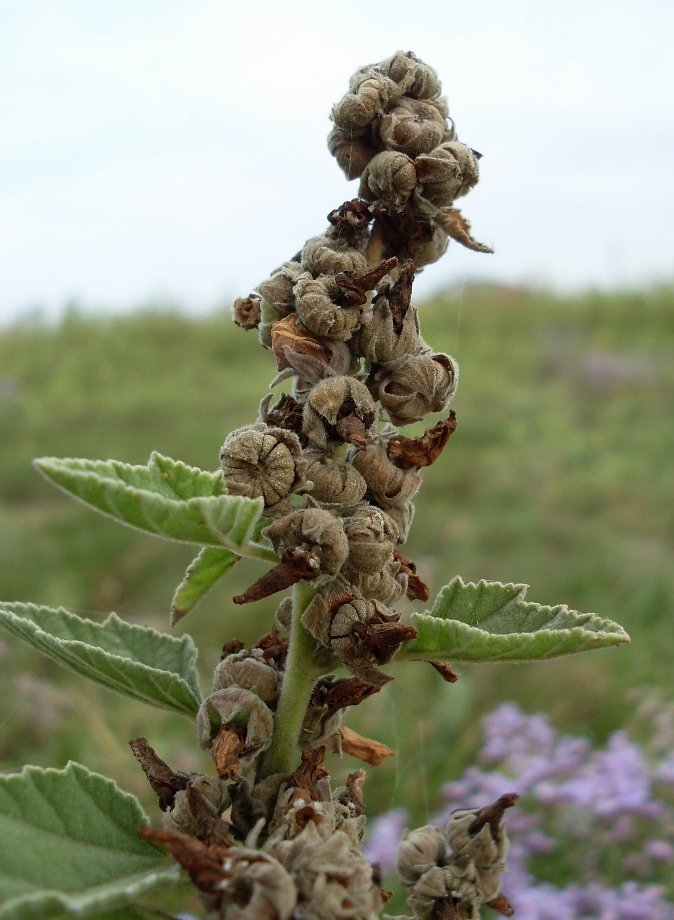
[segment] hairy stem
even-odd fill
[[[301,580],[293,587],[293,609],[288,652],[281,694],[274,720],[274,726],[271,744],[263,760],[261,776],[265,777],[276,773],[289,772],[315,681],[324,670],[317,666],[315,655],[315,641],[302,622],[302,617],[316,590]]]

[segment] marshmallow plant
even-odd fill
[[[430,594],[405,551],[423,468],[437,461],[457,423],[448,405],[459,381],[456,361],[425,342],[411,297],[415,273],[444,255],[450,238],[475,251],[491,251],[475,239],[455,203],[479,181],[478,153],[459,141],[435,71],[408,52],[356,71],[346,94],[334,108],[328,146],[348,179],[359,179],[358,195],[328,214],[328,226],[234,306],[234,321],[252,331],[276,360],[275,394],[263,398],[257,419],[226,437],[217,472],[205,472],[154,453],[145,467],[107,461],[44,458],[35,463],[41,473],[62,490],[106,515],[156,536],[200,547],[175,594],[171,623],[176,624],[244,556],[260,561],[261,575],[234,603],[246,604],[277,594],[278,612],[267,633],[248,649],[234,637],[226,643],[207,694],[198,687],[194,642],[126,623],[113,613],[101,624],[62,610],[17,603],[0,603],[0,624],[80,674],[121,693],[194,719],[198,744],[213,756],[211,775],[174,771],[142,737],[130,742],[163,811],[163,827],[151,827],[137,802],[108,779],[74,763],[59,771],[34,768],[0,778],[0,919],[139,915],[153,890],[191,880],[202,900],[204,917],[228,920],[370,920],[380,915],[387,899],[376,868],[361,853],[365,829],[363,768],[350,774],[344,786],[332,788],[326,757],[345,752],[374,767],[393,752],[342,724],[347,710],[378,691],[408,662],[429,661],[448,683],[457,679],[450,662],[525,661],[625,643],[627,634],[610,620],[526,601],[526,585],[451,580],[428,609],[403,618],[396,605],[405,596],[418,607]],[[499,888],[508,846],[502,815],[517,799],[516,791],[452,815],[447,825],[411,830],[400,846],[397,871],[409,894],[409,914],[418,919],[478,918],[483,904],[509,917],[513,910]],[[420,436],[408,438],[398,430],[431,414],[442,416]]]

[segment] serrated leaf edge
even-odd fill
[[[153,889],[159,884],[180,883],[183,875],[178,866],[161,867],[159,860],[164,850],[147,840],[148,848],[157,850],[158,864],[156,869],[142,871],[120,880],[116,899],[101,890],[96,898],[96,887],[74,894],[55,889],[47,889],[13,898],[0,905],[0,920],[20,920],[22,914],[15,912],[31,905],[39,905],[42,900],[53,899],[60,909],[84,918],[102,910],[115,910],[128,904],[129,899]],[[10,785],[32,775],[56,775],[64,777],[73,776],[80,786],[80,778],[94,778],[104,784],[120,798],[131,804],[138,817],[138,825],[149,823],[147,815],[136,797],[122,789],[110,778],[95,772],[74,761],[69,761],[63,769],[45,768],[32,765],[23,766],[22,771],[0,775],[0,785]],[[115,885],[115,879],[96,886],[100,889]],[[94,805],[98,804],[92,799]]]
[[[477,582],[464,582],[461,576],[455,576],[449,583],[440,589],[431,609],[422,613],[412,612],[411,617],[412,621],[421,620],[428,622],[450,623],[454,622],[475,635],[475,641],[496,636],[518,636],[532,639],[542,633],[555,633],[566,636],[576,633],[592,633],[598,644],[605,640],[608,645],[616,646],[630,643],[630,637],[621,625],[616,622],[593,613],[582,614],[565,604],[547,605],[524,600],[530,587],[528,584],[492,582],[482,578]],[[559,629],[542,629],[531,632],[493,633],[461,620],[436,615],[432,612],[438,609],[444,596],[451,590],[469,587],[482,588],[495,585],[502,589],[516,591],[501,609],[512,606],[529,606],[537,608],[543,607],[556,612],[568,612],[593,619],[593,622],[611,627],[605,630],[589,630],[580,625]],[[459,651],[454,652],[450,650],[422,651],[415,654],[413,650],[416,638],[404,643],[398,653],[394,656],[394,660],[429,660],[433,658],[440,660],[448,659],[478,663],[475,659],[463,659]],[[525,663],[541,659],[520,659],[509,657],[501,658],[495,655],[482,663]]]
[[[100,483],[108,483],[114,490],[122,492],[127,490],[141,496],[148,496],[153,499],[159,499],[177,510],[187,505],[198,508],[209,531],[217,542],[213,544],[205,544],[191,540],[184,540],[166,535],[163,531],[156,529],[153,521],[148,519],[149,528],[145,528],[129,523],[120,515],[102,509],[84,499],[52,478],[46,470],[50,465],[58,467],[68,460],[76,460],[80,458],[66,458],[42,457],[33,461],[33,465],[43,478],[62,492],[88,508],[142,533],[154,535],[166,541],[201,546],[208,545],[221,546],[239,555],[246,545],[254,543],[252,539],[264,509],[264,500],[261,496],[255,499],[246,499],[241,507],[255,508],[257,515],[253,516],[243,532],[243,538],[240,545],[229,544],[221,539],[211,513],[213,505],[222,499],[241,499],[243,496],[233,496],[226,492],[210,496],[197,496],[189,499],[169,498],[158,492],[127,484],[122,480],[97,475],[94,470],[67,470],[68,472],[90,478]],[[140,464],[134,465],[112,460],[104,461],[85,461],[90,463],[103,462],[113,463],[130,470],[143,468]],[[202,474],[207,472],[190,466],[179,461],[171,461],[177,465],[181,464],[186,470],[194,470]],[[240,511],[237,511],[231,531],[239,526]]]
[[[123,674],[125,662],[142,671],[149,677],[156,675],[170,675],[174,683],[186,689],[194,701],[194,708],[187,709],[179,704],[169,696],[166,703],[161,703],[155,698],[150,698],[139,692],[133,692],[122,689],[118,683],[106,680],[104,676],[77,656],[72,659],[77,662],[77,667],[53,656],[47,651],[40,649],[42,653],[78,674],[104,686],[108,689],[142,702],[191,717],[197,712],[203,699],[197,683],[196,663],[198,652],[190,636],[186,634],[177,639],[162,633],[151,627],[144,627],[126,623],[114,612],[110,613],[102,623],[85,618],[80,618],[85,622],[98,626],[103,626],[109,621],[121,623],[128,628],[149,632],[157,636],[180,642],[191,647],[189,665],[194,671],[194,686],[178,672],[163,670],[108,651],[103,648],[79,640],[58,638],[30,621],[26,620],[7,608],[7,602],[0,602],[0,610],[27,625],[38,639],[44,635],[49,643],[56,643],[66,651],[78,648],[93,649],[103,654],[115,665],[122,663],[120,669]],[[36,609],[48,609],[74,617],[78,616],[62,607],[54,608],[28,603],[18,602],[12,606],[21,606]],[[89,672],[83,674],[83,669]]]

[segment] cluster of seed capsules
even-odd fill
[[[410,53],[399,52],[382,63],[362,68],[352,77],[348,94],[334,107],[329,147],[349,179],[360,177],[359,195],[328,215],[329,227],[259,285],[255,293],[236,302],[233,319],[245,329],[257,329],[261,343],[276,357],[278,375],[271,385],[290,380],[289,392],[263,398],[258,420],[231,433],[220,450],[221,467],[229,494],[264,500],[265,534],[281,561],[234,601],[246,604],[304,581],[315,590],[301,620],[316,642],[315,663],[322,659],[325,673],[341,663],[352,673],[348,678],[321,677],[314,685],[298,741],[303,763],[296,772],[267,775],[258,768],[271,741],[285,676],[289,640],[276,628],[247,650],[237,639],[227,643],[215,672],[214,688],[197,713],[198,742],[212,754],[219,777],[172,772],[141,739],[135,749],[166,814],[166,828],[146,835],[167,846],[191,876],[214,920],[376,920],[386,899],[373,868],[361,854],[365,822],[362,799],[363,769],[349,776],[346,786],[333,791],[322,761],[326,751],[339,752],[352,734],[340,725],[342,712],[378,690],[390,678],[380,669],[415,632],[393,607],[402,596],[426,600],[429,592],[401,550],[411,527],[420,469],[436,460],[456,425],[453,412],[417,438],[403,437],[396,428],[422,421],[428,413],[444,413],[457,386],[458,368],[451,356],[433,351],[421,337],[417,310],[410,304],[415,273],[444,254],[450,237],[473,249],[491,251],[472,240],[468,223],[452,205],[478,181],[478,154],[457,140],[436,72]],[[473,812],[449,834],[453,852],[435,829],[416,830],[401,844],[399,874],[411,889],[410,906],[418,920],[476,917],[473,906],[488,902],[497,909],[498,873],[503,869],[506,841],[492,814]],[[277,610],[277,625],[289,630],[293,603],[286,597]],[[375,765],[374,742],[367,741],[364,760]]]
[[[505,863],[509,844],[502,818],[505,810],[515,804],[518,798],[517,793],[504,794],[488,807],[455,810],[444,830],[430,824],[410,832],[398,847],[397,871],[402,884],[409,889],[408,904],[417,920],[480,920],[480,906],[485,905],[505,916],[512,916],[514,909],[500,891],[500,876],[506,869]]]
[[[348,178],[360,177],[359,196],[329,214],[326,233],[308,240],[295,257],[282,265],[248,297],[235,302],[234,321],[246,329],[257,328],[262,344],[274,352],[279,373],[272,384],[291,379],[291,392],[263,399],[258,422],[232,432],[221,450],[221,465],[229,493],[264,499],[265,515],[275,520],[264,531],[286,566],[318,589],[302,621],[319,643],[332,651],[355,676],[378,686],[388,679],[380,670],[410,633],[392,606],[404,595],[421,598],[427,590],[399,549],[406,541],[413,516],[413,498],[420,485],[419,468],[435,460],[454,427],[453,415],[416,440],[402,437],[396,429],[445,410],[457,386],[458,368],[452,357],[434,351],[421,337],[417,311],[410,303],[415,271],[443,255],[450,235],[475,248],[467,223],[452,204],[478,181],[478,154],[457,140],[436,72],[410,53],[399,52],[385,62],[360,69],[351,79],[349,92],[333,109],[329,146]],[[241,603],[261,596],[261,587],[237,599]]]

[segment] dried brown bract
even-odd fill
[[[387,452],[390,459],[396,466],[405,469],[426,467],[435,462],[446,445],[449,438],[456,429],[457,424],[455,411],[450,410],[448,418],[440,421],[418,438],[412,439],[399,435],[395,435],[389,439],[387,446]]]

